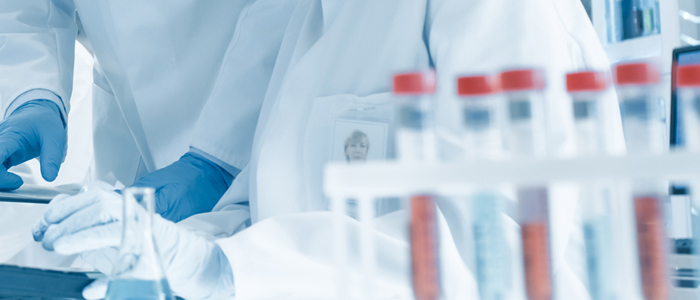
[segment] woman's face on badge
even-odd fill
[[[345,152],[348,162],[362,162],[366,161],[367,157],[368,150],[366,137],[361,139],[350,142],[346,148]]]

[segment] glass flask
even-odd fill
[[[155,299],[164,300],[175,300],[165,276],[160,259],[153,237],[152,228],[155,192],[153,188],[128,188],[123,191],[123,230],[121,246],[119,250],[119,256],[109,283],[106,298],[108,300],[137,299],[151,300]],[[146,209],[139,209],[139,205]]]

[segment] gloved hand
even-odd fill
[[[162,169],[150,173],[137,180],[133,187],[152,187],[156,189],[156,212],[172,222],[177,222],[195,214],[206,212],[210,212],[232,183],[234,177],[221,167],[198,154],[189,152],[172,164]]]
[[[120,246],[123,227],[123,201],[121,196],[114,192],[101,189],[93,189],[75,196],[58,195],[49,205],[43,217],[37,222],[32,231],[36,241],[41,241],[45,249],[54,250],[59,254],[69,255],[91,251],[99,251]],[[200,298],[233,296],[233,275],[229,262],[217,244],[203,237],[179,227],[175,224],[154,214],[152,228],[153,236],[168,280],[172,289],[181,296],[188,298]],[[83,291],[84,297],[88,299],[104,298],[107,285],[107,279],[95,281]],[[137,205],[137,215],[147,214],[146,210]]]
[[[60,166],[63,160],[66,147],[67,131],[58,106],[54,102],[47,100],[32,100],[20,106],[8,117],[0,123],[0,161],[4,162],[0,168],[0,190],[4,191],[17,189],[24,183],[18,175],[6,171],[11,167],[22,163],[35,157],[39,157],[42,176],[46,181],[53,181],[57,177]]]

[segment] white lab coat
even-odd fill
[[[118,180],[127,185],[133,182],[137,174],[162,168],[175,161],[193,146],[240,170],[248,163],[255,124],[272,66],[267,60],[275,59],[280,41],[274,27],[246,28],[249,7],[253,0],[230,1],[226,0],[204,1],[102,1],[80,0],[41,0],[37,1],[3,1],[0,6],[0,97],[3,112],[10,111],[27,99],[17,98],[28,90],[37,89],[55,94],[54,99],[65,114],[69,110],[77,13],[96,57],[93,93],[93,122],[96,178],[112,183]],[[248,59],[246,65],[230,67],[235,71],[220,71],[224,54],[232,52]],[[228,77],[227,83],[239,88],[224,94],[211,95],[219,75]],[[204,108],[210,96],[225,98],[216,103],[227,103],[226,110],[216,107]],[[272,38],[257,40],[250,38],[267,34]],[[225,123],[230,131],[220,132],[220,126]],[[197,124],[201,113],[204,121]]]
[[[390,97],[392,75],[398,71],[437,68],[439,87],[437,105],[439,127],[447,136],[458,129],[454,81],[459,74],[492,73],[515,67],[538,67],[547,72],[547,107],[551,132],[549,141],[554,155],[569,155],[572,150],[572,130],[571,109],[564,86],[564,73],[584,69],[609,70],[609,63],[580,2],[575,0],[413,0],[391,1],[363,0],[342,1],[322,0],[300,0],[289,23],[256,129],[251,162],[236,180],[212,213],[193,217],[181,223],[200,229],[219,237],[236,233],[247,214],[238,208],[241,202],[250,201],[252,223],[261,223],[219,242],[232,263],[237,292],[242,299],[256,299],[283,295],[287,298],[322,297],[312,292],[319,287],[314,281],[328,276],[327,272],[304,272],[306,260],[313,268],[327,256],[328,230],[334,217],[308,219],[304,212],[328,209],[321,191],[321,171],[328,157],[318,155],[317,147],[330,147],[311,137],[314,128],[332,125],[311,123],[316,106],[342,97],[380,103]],[[553,256],[557,290],[565,293],[567,299],[586,299],[585,290],[566,265],[564,257],[577,200],[569,188],[554,189],[551,211]],[[613,92],[606,95],[604,104],[612,148],[620,148],[621,129],[616,98]],[[463,265],[445,275],[443,289],[446,295],[464,294],[451,292],[450,283],[461,282],[471,289],[472,278],[461,271]],[[276,271],[294,279],[294,286],[271,284],[267,276],[275,276]],[[397,266],[380,261],[379,269],[389,272]],[[395,241],[395,252],[400,253],[406,238]],[[511,236],[516,237],[518,229],[514,225]],[[308,243],[318,243],[318,247],[302,246]],[[510,240],[517,249],[517,238]],[[250,256],[253,263],[244,262]],[[410,284],[404,277],[403,284]]]

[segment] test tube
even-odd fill
[[[585,71],[566,74],[567,83],[567,91],[571,96],[573,101],[572,105],[573,109],[576,151],[577,156],[594,156],[602,154],[605,151],[603,134],[602,113],[602,104],[600,100],[603,94],[607,89],[607,81],[604,73],[592,71]]]
[[[616,66],[615,78],[619,99],[626,149],[628,154],[650,153],[662,153],[665,149],[666,140],[663,108],[656,91],[656,86],[659,82],[659,73],[653,64],[642,62],[620,64]]]
[[[476,270],[480,299],[485,300],[507,299],[511,289],[510,277],[511,279],[510,259],[502,216],[505,204],[503,198],[495,191],[485,189],[471,196],[473,228],[476,259]],[[462,106],[462,116],[464,132],[465,152],[467,159],[496,159],[500,157],[502,141],[500,135],[497,97],[498,87],[496,80],[488,76],[467,76],[458,78],[457,86]]]
[[[464,133],[464,139],[465,155],[467,159],[498,159],[502,151],[502,140],[500,134],[498,110],[498,104],[496,94],[499,88],[496,79],[489,76],[483,76],[467,76],[458,78],[457,83],[458,92],[461,102],[461,114]]]
[[[553,290],[550,253],[549,244],[548,199],[548,192],[546,188],[522,188],[517,191],[517,198],[519,202],[520,225],[521,227],[525,282],[527,296],[529,300],[548,300],[552,299]]]
[[[410,242],[412,274],[413,280],[413,289],[416,300],[437,300],[439,297],[440,286],[439,279],[438,256],[438,247],[436,217],[436,207],[434,196],[430,195],[416,195],[411,198]]]
[[[615,295],[613,283],[615,269],[613,265],[614,261],[611,231],[612,231],[610,213],[611,209],[609,199],[610,191],[600,184],[589,182],[580,184],[579,198],[584,212],[584,231],[588,280],[588,287],[592,300],[606,300],[615,299]],[[607,81],[604,72],[584,71],[567,74],[566,78],[567,90],[572,99],[576,150],[578,156],[595,156],[603,154],[605,150],[605,144],[603,136],[602,111],[601,97],[607,89]]]
[[[407,162],[432,161],[437,159],[437,155],[433,125],[432,96],[435,91],[435,72],[431,70],[424,72],[415,72],[398,74],[394,76],[394,92],[397,103],[397,126],[396,133],[397,155],[399,160]],[[417,195],[410,198],[410,238],[411,260],[414,296],[418,300],[438,300],[440,289],[438,257],[437,215],[435,197],[431,195]]]
[[[543,90],[545,86],[544,76],[541,71],[533,69],[522,69],[502,72],[499,77],[500,85],[506,100],[507,115],[504,124],[505,145],[508,154],[516,158],[538,157],[546,154],[545,116]],[[529,300],[548,300],[552,298],[553,291],[549,235],[548,191],[546,186],[530,186],[518,188],[517,193],[521,229],[526,291]]]
[[[688,65],[684,66],[679,66],[677,70],[677,78],[678,110],[677,108],[679,129],[678,131],[681,135],[682,146],[687,150],[696,151],[700,150],[700,65]]]
[[[677,93],[678,97],[676,113],[678,126],[676,131],[677,135],[677,147],[680,147],[686,151],[695,152],[697,153],[700,149],[700,64],[680,66],[677,67]],[[697,195],[693,195],[692,191],[698,191],[698,181],[691,179],[685,187],[674,189],[677,190],[685,190],[686,192],[678,194],[690,195],[692,210],[698,210],[697,202],[698,203]],[[694,216],[690,211],[691,209],[685,209],[687,218],[691,220],[692,227],[690,236],[695,246],[699,244],[700,223],[693,221]],[[696,254],[694,257],[694,266],[700,266],[700,257]],[[692,252],[697,252],[694,248]],[[696,298],[700,294],[696,293]]]
[[[667,241],[664,230],[661,196],[652,192],[648,194],[637,194],[634,199],[634,205],[637,234],[640,268],[643,293],[646,300],[662,300],[669,299],[665,259],[665,244]]]
[[[655,67],[648,63],[627,63],[616,66],[615,80],[618,87],[618,92],[627,153],[659,153],[663,151],[664,133],[665,127],[661,113],[660,105],[655,94],[655,86],[659,81],[659,76]],[[648,300],[659,300],[668,299],[669,295],[665,256],[667,239],[664,231],[662,202],[667,190],[658,180],[646,178],[632,180],[633,203],[635,216],[641,282],[643,295]]]
[[[435,135],[433,127],[433,105],[432,97],[435,91],[436,80],[435,71],[404,73],[395,75],[393,89],[396,100],[397,120],[396,138],[398,159],[405,161],[431,161],[437,159]]]
[[[505,71],[498,76],[501,88],[505,95],[507,115],[505,119],[504,141],[506,150],[509,155],[516,157],[523,157],[542,156],[546,154],[546,145],[544,101],[542,92],[544,88],[544,78],[540,70],[528,69]]]

